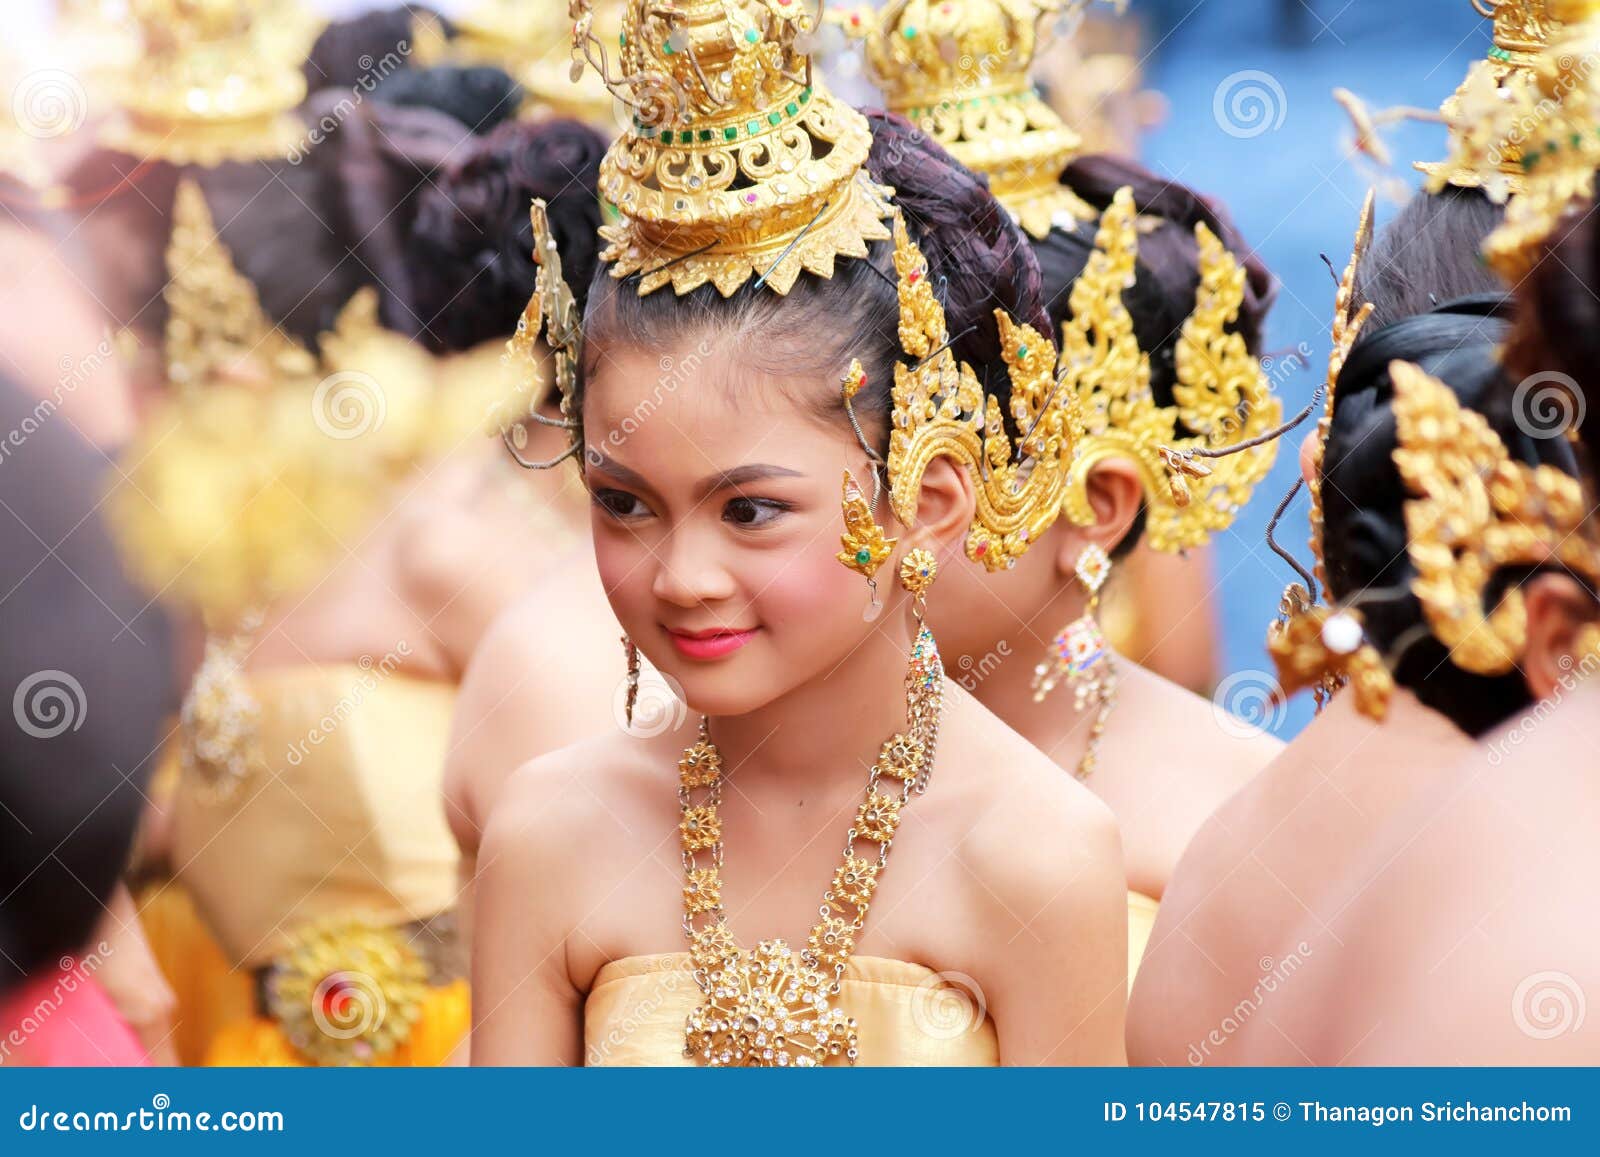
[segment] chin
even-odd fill
[[[751,649],[713,662],[698,662],[686,659],[675,651],[668,641],[666,663],[656,665],[678,685],[690,710],[697,714],[726,717],[744,715],[770,704],[788,688],[772,677],[773,668]]]

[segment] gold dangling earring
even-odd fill
[[[633,721],[633,716],[638,697],[641,665],[638,647],[632,643],[631,638],[625,635],[621,640],[625,653],[627,665],[627,692],[625,706],[626,727],[631,730]]]
[[[1099,743],[1115,701],[1118,679],[1117,664],[1097,619],[1100,591],[1111,574],[1112,561],[1100,546],[1091,543],[1080,555],[1075,568],[1076,576],[1090,596],[1083,615],[1067,625],[1053,640],[1047,660],[1036,667],[1033,684],[1035,702],[1042,702],[1064,679],[1074,687],[1074,707],[1080,711],[1093,707],[1099,709],[1082,759],[1076,773],[1079,779],[1087,778],[1094,771]]]
[[[863,492],[848,469],[843,474],[842,505],[846,533],[840,537],[843,549],[836,557],[842,565],[865,576],[872,599],[863,617],[868,622],[875,620],[881,612],[882,605],[878,598],[875,575],[896,547],[898,539],[888,539],[875,519]]]
[[[942,705],[944,670],[936,641],[926,623],[926,594],[937,578],[938,566],[936,557],[926,549],[916,548],[907,553],[900,566],[899,579],[902,586],[913,598],[913,611],[918,627],[910,658],[906,679],[906,694],[909,734],[924,754],[913,785],[918,794],[925,792],[935,758]]]

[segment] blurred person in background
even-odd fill
[[[548,376],[510,383],[500,353],[534,286],[529,201],[549,199],[559,229],[594,233],[599,138],[571,121],[513,120],[521,90],[493,68],[405,68],[394,19],[382,12],[363,25],[331,29],[310,55],[331,76],[346,53],[386,70],[354,90],[316,93],[297,119],[289,115],[304,91],[300,62],[270,52],[250,24],[145,27],[147,82],[128,90],[131,107],[74,177],[75,190],[114,190],[91,199],[78,224],[92,279],[113,320],[136,339],[144,418],[110,507],[136,577],[205,627],[209,639],[185,703],[170,786],[149,842],[152,868],[167,860],[222,950],[208,962],[199,929],[166,899],[143,906],[164,961],[180,978],[185,1059],[229,1063],[440,1063],[462,1038],[468,1013],[464,968],[452,922],[456,858],[438,788],[456,684],[487,623],[555,557],[580,539],[582,506],[570,484],[531,485],[490,433],[525,422]],[[250,135],[234,124],[220,153],[214,128],[159,100],[187,84],[184,34],[232,62],[234,86],[257,102]],[[531,423],[525,452],[540,454],[547,432]],[[329,979],[345,972],[363,979],[353,987]]]

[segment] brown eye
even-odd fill
[[[788,504],[768,499],[755,499],[741,496],[730,500],[724,508],[723,520],[743,528],[753,528],[768,524],[784,513],[792,509]]]
[[[648,507],[637,497],[624,491],[602,488],[597,488],[592,493],[592,501],[608,515],[619,520],[631,520],[646,516],[650,513]]]

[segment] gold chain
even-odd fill
[[[686,1054],[706,1065],[810,1067],[837,1058],[853,1064],[859,1055],[855,1020],[832,1005],[887,861],[903,808],[913,792],[923,793],[934,761],[942,702],[943,670],[934,638],[922,621],[918,606],[918,631],[906,679],[907,729],[886,741],[869,773],[865,796],[846,838],[844,852],[805,948],[796,953],[782,939],[764,940],[753,951],[738,947],[728,927],[721,897],[723,852],[720,806],[725,773],[721,752],[710,739],[708,721],[702,718],[698,741],[687,749],[679,764],[680,835],[685,876],[683,929],[690,943],[695,977],[707,999],[686,1019]],[[876,854],[857,855],[857,840],[876,845]]]

